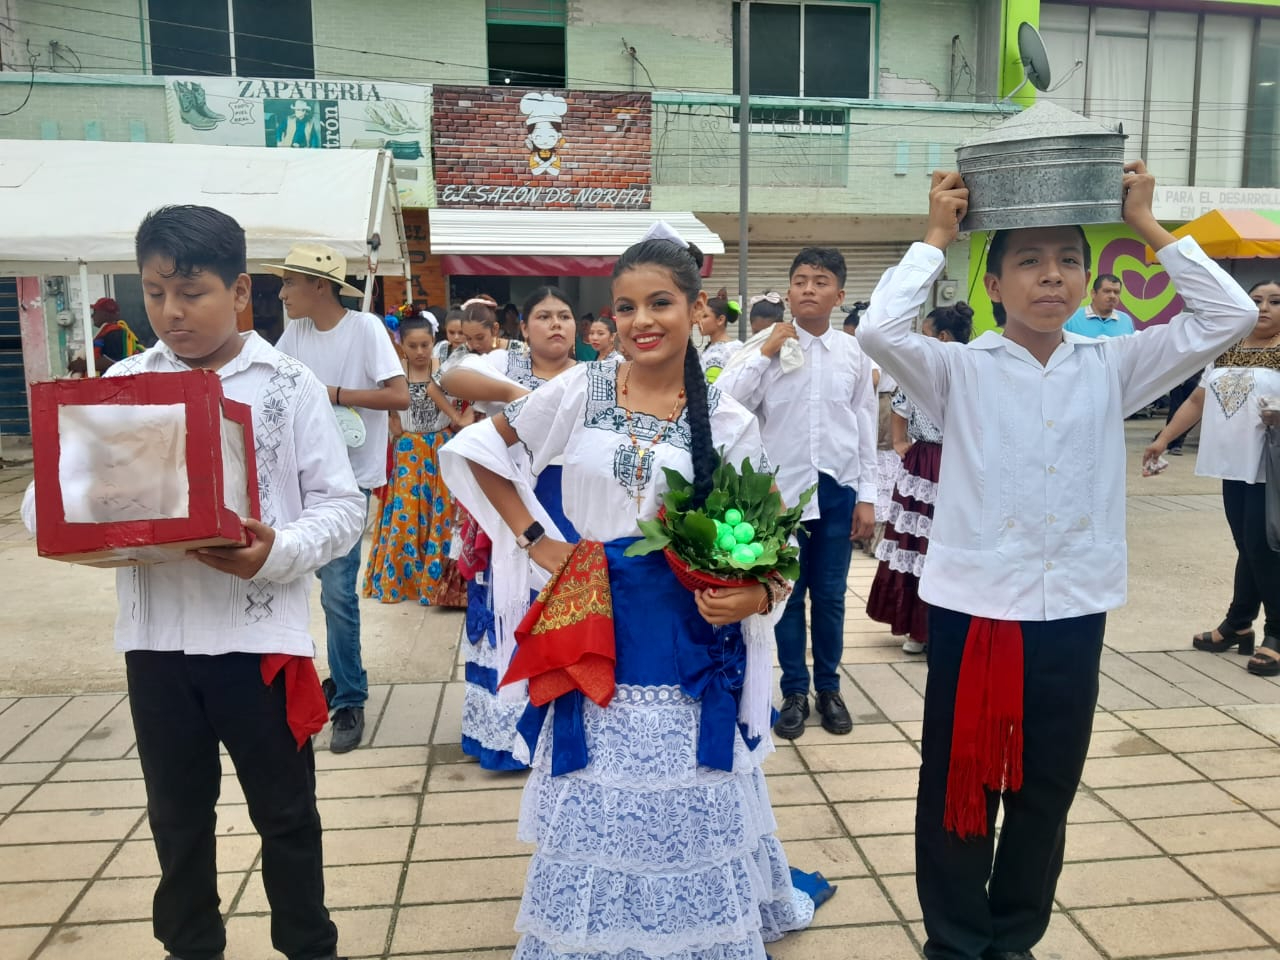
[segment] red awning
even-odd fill
[[[446,254],[441,257],[442,271],[446,276],[519,276],[564,277],[610,276],[617,257],[583,255],[567,256],[456,254]],[[705,257],[701,273],[704,278],[711,275],[714,257],[709,255]]]

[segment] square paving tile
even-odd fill
[[[1244,750],[1229,750],[1183,754],[1185,761],[1210,779],[1220,781],[1236,778],[1251,778],[1280,776],[1280,745],[1267,748]]]
[[[866,771],[905,768],[914,770],[920,767],[920,755],[912,745],[904,741],[895,742],[839,745],[800,745],[798,749],[810,770],[817,772],[838,771]]]
[[[357,797],[381,797],[405,794],[417,794],[421,791],[426,768],[409,766],[393,766],[372,768],[332,770],[317,772],[316,785],[318,798]]]
[[[1170,954],[1185,956],[1203,951],[1224,950],[1266,945],[1261,937],[1219,901],[1204,901],[1107,907],[1074,911],[1074,917],[1094,940],[1113,957],[1146,957]]]
[[[519,900],[499,900],[476,904],[462,903],[404,907],[399,911],[392,947],[392,953],[432,950],[462,950],[514,946],[517,936],[514,930],[514,923],[519,904]]]
[[[836,811],[850,833],[856,837],[877,834],[894,834],[911,832],[914,828],[915,800],[888,800],[836,804]]]
[[[1243,804],[1217,785],[1205,781],[1189,783],[1104,789],[1096,791],[1097,798],[1119,811],[1122,816],[1132,820],[1220,812],[1237,812],[1244,808]]]
[[[1232,898],[1231,904],[1274,940],[1280,942],[1280,893]]]
[[[1209,751],[1266,748],[1273,745],[1271,741],[1241,724],[1233,724],[1224,726],[1211,726],[1152,729],[1145,735],[1169,750],[1181,754],[1202,751]]]
[[[885,898],[875,881],[869,878],[846,878],[837,882],[838,889],[834,896],[814,914],[813,928],[875,923],[893,922],[897,919],[893,909]]]
[[[496,824],[480,824],[429,826],[419,828],[416,835],[412,855],[413,860],[457,860],[482,857],[499,857],[525,855],[532,851],[532,845],[518,841],[514,824],[500,823]]]
[[[809,840],[790,841],[786,844],[785,851],[788,862],[791,866],[807,872],[820,872],[829,880],[867,876],[868,871],[852,840],[841,836]]]
[[[1070,824],[1066,832],[1066,845],[1065,860],[1070,861],[1084,861],[1107,860],[1155,855],[1159,852],[1156,847],[1132,826],[1124,821],[1102,821],[1104,822]]]
[[[776,960],[884,960],[888,958],[906,958],[919,956],[918,951],[901,924],[890,923],[850,928],[823,928],[811,929],[787,936],[777,943],[769,945],[769,954]]]
[[[522,856],[479,860],[447,861],[443,860],[412,862],[409,866],[401,899],[401,904],[438,904],[452,902],[481,901],[497,898],[518,898],[522,895],[528,866],[528,858]],[[803,869],[816,869],[805,865]]]
[[[1118,718],[1142,730],[1160,728],[1222,725],[1230,722],[1230,718],[1222,712],[1212,707],[1187,707],[1187,708],[1127,710],[1117,712]]]
[[[85,882],[81,880],[67,881],[52,881],[0,883],[0,926],[11,926],[38,923],[51,924],[59,920],[66,910],[85,887]]]
[[[898,834],[862,837],[857,837],[856,842],[877,874],[883,877],[888,875],[909,873],[914,874],[915,864],[915,853],[914,836],[910,834]]]
[[[163,949],[155,939],[150,921],[130,921],[124,922],[61,927],[57,932],[52,941],[39,955],[40,960],[102,960],[106,958],[144,958],[160,956]]]
[[[833,802],[849,802],[915,798],[918,786],[918,770],[913,769],[821,773],[816,775],[816,779],[827,799]]]
[[[1089,757],[1118,757],[1165,753],[1165,748],[1148,736],[1128,728],[1122,730],[1094,732],[1090,741]]]
[[[767,778],[767,787],[771,805],[775,807],[799,805],[808,805],[824,803],[825,799],[814,780],[809,774],[799,774],[795,775],[771,776]]]
[[[778,808],[774,813],[778,824],[777,837],[784,841],[840,836],[844,834],[844,829],[828,805],[816,805]]]
[[[420,822],[424,824],[451,824],[496,823],[518,820],[522,794],[522,789],[463,792],[428,793],[423,800]]]
[[[0,876],[7,881],[39,881],[85,879],[94,876],[116,847],[115,842],[87,842],[83,843],[41,844],[0,846]]]
[[[326,866],[324,872],[326,905],[331,908],[390,906],[395,903],[402,870],[402,863],[385,863],[350,866]],[[260,870],[255,870],[250,877],[248,884],[235,907],[235,913],[269,913],[270,908],[266,896]]]
[[[407,859],[410,847],[413,827],[400,826],[345,830],[326,830],[323,835],[324,858],[326,869],[330,866],[392,862],[400,863]]]
[[[0,956],[14,960],[26,960],[33,955],[36,948],[44,939],[48,932],[47,926],[27,926],[21,927],[0,928]]]
[[[919,903],[914,875],[896,875],[880,879],[889,893],[894,904],[907,921],[917,921],[922,920],[922,910]]]
[[[1280,892],[1280,847],[1260,850],[1239,850],[1223,853],[1194,854],[1180,857],[1180,862],[1218,894],[1226,896]]]
[[[1192,781],[1201,779],[1200,774],[1176,757],[1169,754],[1091,758],[1086,763],[1081,782],[1096,790],[1108,787],[1135,786]]]
[[[1270,809],[1280,805],[1280,777],[1260,777],[1226,781],[1222,784],[1223,788],[1244,803],[1260,810]]]
[[[1139,821],[1138,828],[1166,851],[1173,854],[1184,854],[1280,846],[1280,828],[1260,815],[1250,812],[1241,812],[1165,818]]]
[[[1057,887],[1056,899],[1066,909],[1198,898],[1207,895],[1208,891],[1172,859],[1161,857],[1127,860],[1109,860],[1105,862],[1069,863],[1065,865]]]

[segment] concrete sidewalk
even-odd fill
[[[1231,553],[1214,487],[1191,478],[1191,457],[1176,462],[1161,486],[1134,487],[1130,498],[1132,587],[1131,605],[1111,618],[1091,757],[1073,813],[1057,909],[1039,960],[1200,957],[1206,960],[1259,960],[1280,956],[1280,683],[1247,675],[1242,657],[1190,651],[1188,634],[1216,623],[1229,590]],[[402,680],[373,688],[367,746],[341,757],[317,747],[329,895],[346,954],[354,958],[508,958],[528,850],[514,839],[522,774],[488,774],[463,758],[458,745],[462,690],[456,619],[431,625],[420,672],[441,675],[427,683]],[[89,684],[64,683],[65,694],[0,698],[0,959],[160,958],[147,918],[157,870],[145,817],[143,789],[125,697],[108,686],[110,673],[92,674]],[[844,689],[857,724],[851,737],[834,738],[815,726],[767,760],[769,787],[790,860],[839,882],[840,892],[817,915],[815,926],[770,948],[775,960],[880,960],[916,957],[923,934],[912,874],[912,819],[925,665],[861,614],[875,564],[857,556],[850,579]],[[257,869],[259,850],[236,780],[227,775],[219,812],[219,856],[231,960],[270,958],[267,908]],[[11,526],[16,473],[4,470],[0,486],[0,564],[17,577],[25,566],[102,590],[97,574],[33,560],[33,545]],[[56,676],[25,655],[10,611],[0,661],[5,683],[20,691],[28,673],[37,689],[56,689]],[[364,607],[380,630],[416,622],[422,611]],[[31,631],[85,629],[73,615],[52,618],[55,622],[28,625]],[[6,582],[6,605],[16,602],[21,586]],[[107,625],[113,612],[107,590],[100,615]]]

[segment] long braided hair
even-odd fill
[[[684,359],[684,387],[686,398],[686,412],[691,434],[691,456],[693,467],[693,506],[701,507],[712,490],[716,456],[711,431],[706,382],[697,351],[690,337]],[[687,247],[668,239],[648,239],[633,245],[625,251],[616,263],[612,275],[613,279],[640,265],[652,265],[668,270],[675,285],[691,304],[701,291],[701,270],[704,259],[702,252],[692,243]]]

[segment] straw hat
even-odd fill
[[[363,297],[364,292],[346,283],[347,265],[346,258],[329,246],[317,243],[298,243],[291,248],[283,264],[261,264],[264,270],[278,276],[283,276],[286,271],[327,279],[340,285],[341,292],[349,296]]]

